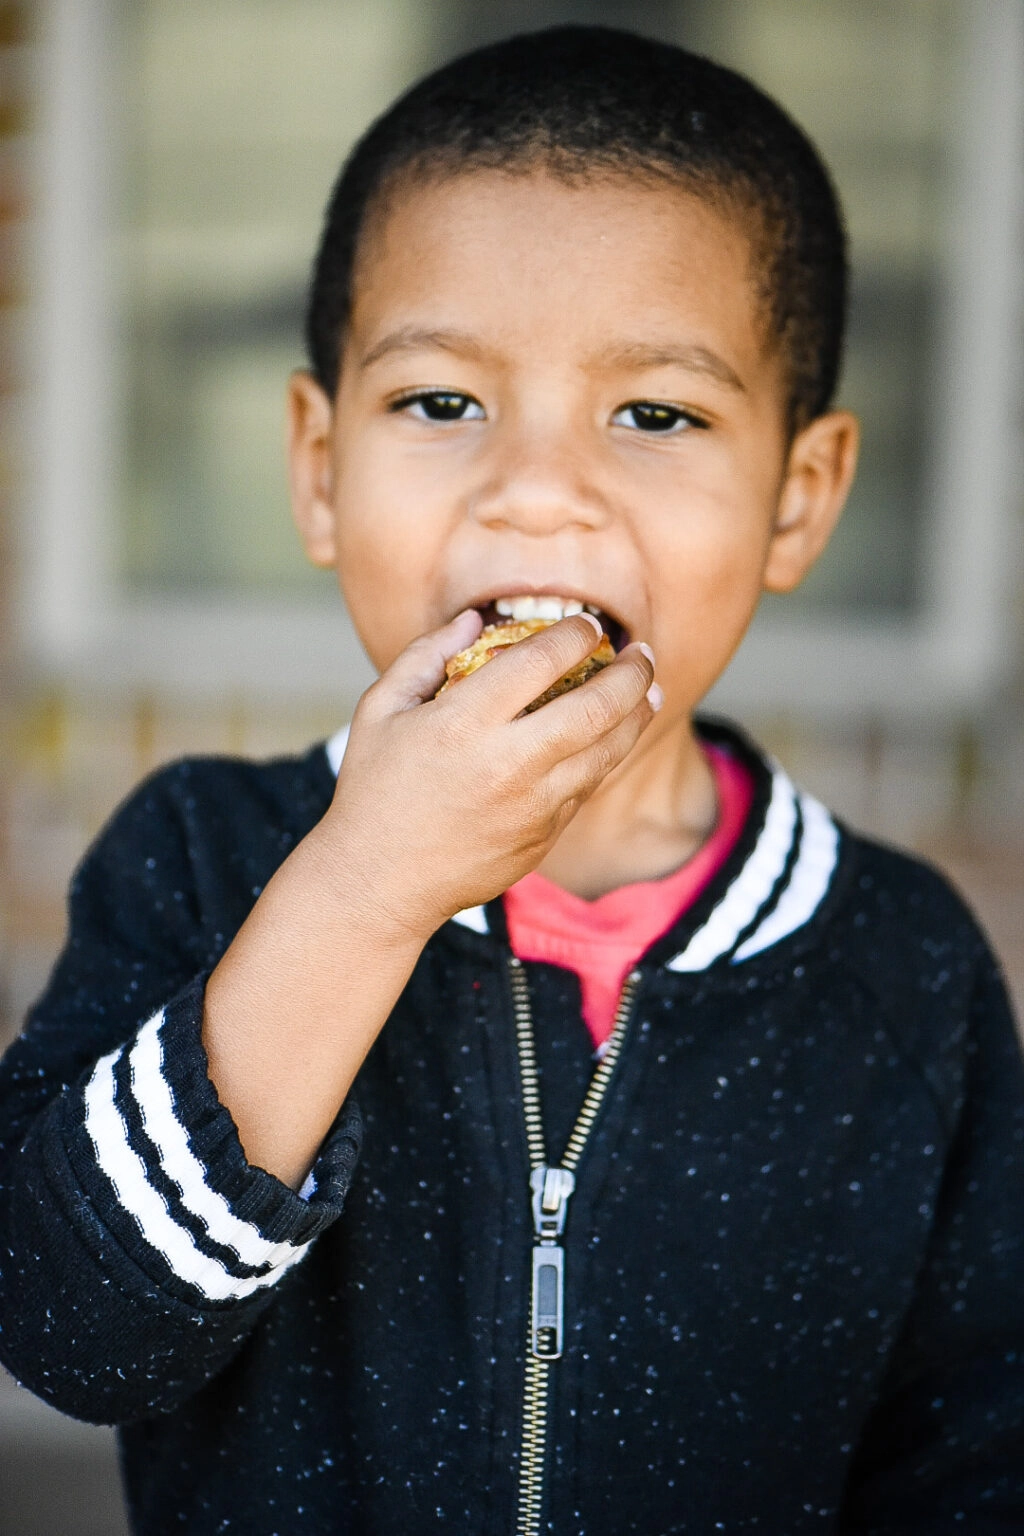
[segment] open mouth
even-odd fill
[[[629,635],[622,623],[597,605],[570,598],[547,594],[522,594],[501,597],[489,603],[477,605],[485,626],[518,623],[530,620],[545,620],[551,622],[585,611],[598,619],[614,650],[618,653],[629,643]]]

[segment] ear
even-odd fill
[[[796,587],[812,567],[830,538],[849,492],[856,467],[860,428],[856,417],[846,411],[834,411],[815,418],[795,437],[790,449],[764,574],[764,589],[773,592],[787,592]]]
[[[336,539],[332,489],[331,432],[333,421],[333,404],[320,385],[309,372],[297,371],[290,377],[287,400],[287,445],[292,512],[309,561],[320,567],[334,567],[336,563]]]

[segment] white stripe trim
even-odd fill
[[[481,934],[488,934],[489,926],[485,908],[481,905],[459,911],[452,916],[451,921]]]
[[[294,1250],[292,1258],[267,1275],[245,1278],[232,1277],[220,1262],[199,1251],[190,1233],[173,1220],[162,1197],[148,1182],[144,1162],[129,1144],[125,1122],[115,1101],[114,1065],[121,1051],[115,1051],[98,1062],[84,1090],[85,1126],[91,1140],[99,1167],[110,1181],[123,1208],[135,1219],[146,1242],[166,1261],[176,1276],[201,1292],[208,1299],[220,1301],[244,1298],[273,1282],[304,1255],[309,1245]]]
[[[206,1182],[206,1170],[191,1148],[185,1128],[176,1115],[170,1087],[163,1073],[163,1051],[159,1033],[164,1017],[161,1011],[142,1028],[129,1055],[132,1088],[147,1133],[159,1151],[163,1171],[179,1190],[183,1205],[204,1224],[212,1240],[233,1250],[241,1262],[254,1267],[277,1266],[291,1258],[299,1245],[288,1242],[269,1242],[254,1225],[235,1216],[226,1199]]]
[[[705,923],[694,933],[685,949],[666,964],[668,969],[679,972],[702,971],[730,949],[767,899],[784,869],[792,845],[796,823],[796,793],[787,775],[777,767],[773,773],[772,794],[760,835],[749,858]]]
[[[350,733],[350,725],[344,725],[327,741],[325,750],[332,772],[337,777],[347,746]]]
[[[775,908],[736,952],[733,961],[741,961],[769,947],[805,924],[817,909],[827,892],[838,858],[838,830],[824,806],[810,795],[801,794],[800,804],[803,821],[803,834],[800,850],[790,879]]]

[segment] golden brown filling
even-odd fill
[[[457,653],[446,664],[447,680],[438,691],[438,695],[494,658],[501,650],[551,626],[557,620],[535,618],[526,620],[487,625],[473,645]],[[615,659],[615,651],[607,635],[603,635],[596,650],[547,689],[527,706],[523,713],[530,713],[551,700],[579,686],[598,671]]]

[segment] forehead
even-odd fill
[[[570,181],[542,170],[511,173],[476,169],[398,182],[379,203],[367,223],[356,266],[348,341],[362,352],[395,325],[443,325],[477,329],[506,345],[593,346],[613,329],[655,341],[655,331],[727,352],[744,373],[765,364],[765,332],[753,267],[752,245],[741,215],[708,203],[668,177],[604,173]]]

